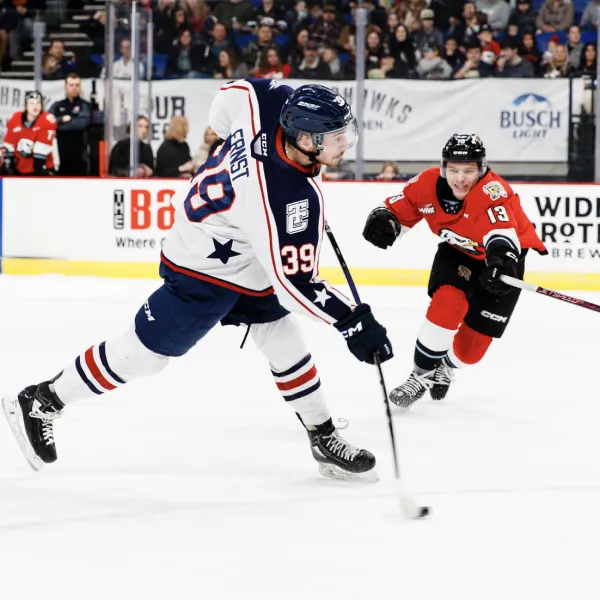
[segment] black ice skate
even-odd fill
[[[435,383],[434,379],[435,371],[430,371],[419,375],[414,370],[407,381],[393,390],[390,394],[389,398],[392,403],[400,408],[407,409],[424,395],[427,390],[432,390]]]
[[[373,454],[366,450],[355,447],[342,438],[330,419],[314,429],[307,429],[313,456],[319,464],[319,472],[323,475],[330,478],[346,480],[360,479],[373,482],[379,480],[374,470],[376,460]]]
[[[445,398],[449,390],[450,385],[454,380],[454,369],[448,366],[442,361],[435,370],[434,377],[433,376],[434,383],[430,390],[430,394],[433,400],[441,400]]]
[[[20,392],[16,398],[2,398],[2,406],[10,427],[23,453],[31,466],[35,470],[41,470],[45,463],[51,463],[57,460],[57,456],[54,438],[53,421],[61,415],[61,411],[64,405],[50,389],[48,381],[37,385],[29,386]]]

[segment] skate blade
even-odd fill
[[[335,465],[323,463],[319,463],[318,468],[320,474],[328,478],[343,481],[354,481],[371,483],[375,483],[379,481],[378,473],[373,469],[363,473],[351,473],[340,468]]]
[[[43,467],[44,463],[35,453],[28,440],[26,433],[22,427],[23,419],[21,408],[17,398],[11,399],[3,398],[1,402],[4,414],[16,440],[22,452],[32,469],[39,472]]]

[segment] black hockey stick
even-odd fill
[[[390,407],[386,385],[382,368],[378,355],[373,356],[378,371],[380,383],[383,394],[389,430],[392,449],[394,465],[394,472],[398,495],[402,509],[407,516],[412,519],[424,517],[429,514],[429,507],[423,506],[417,506],[413,499],[402,490],[400,482],[400,470],[396,447],[394,427]],[[336,254],[345,278],[350,288],[353,297],[356,304],[360,304],[361,302],[356,286],[340,248],[327,222],[325,224],[325,230],[333,249]]]
[[[598,305],[588,301],[574,297],[520,280],[503,274],[500,278],[503,282],[513,287],[518,288],[536,293],[552,298],[591,310],[596,312],[600,312],[600,305]]]

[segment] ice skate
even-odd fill
[[[395,406],[405,410],[412,406],[418,400],[424,395],[427,390],[432,390],[435,383],[434,379],[435,371],[431,371],[421,374],[417,374],[414,370],[407,381],[398,387],[391,391],[389,399]],[[393,412],[401,412],[399,409]]]
[[[434,382],[433,386],[430,389],[430,395],[433,400],[441,400],[445,398],[449,390],[450,385],[454,380],[454,369],[448,366],[442,361],[435,370],[433,378]]]
[[[41,470],[44,464],[56,461],[57,457],[53,427],[53,421],[61,415],[61,411],[64,405],[49,388],[49,381],[36,385],[29,386],[20,392],[17,397],[2,398],[2,405],[5,416],[21,450],[32,468],[37,471]]]
[[[313,429],[308,431],[313,456],[319,464],[319,472],[326,477],[341,480],[359,480],[373,482],[378,481],[378,477],[374,469],[376,462],[374,455],[366,450],[355,447],[346,441],[339,433],[334,426],[331,419]]]

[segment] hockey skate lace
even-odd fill
[[[350,444],[338,435],[337,431],[325,438],[326,446],[331,452],[344,460],[351,461],[357,456],[360,450]]]
[[[39,409],[40,405],[38,401],[35,401],[29,414],[30,417],[40,419],[42,422],[41,433],[42,431],[42,436],[47,445],[54,443],[53,421],[61,416],[61,411],[45,412]]]
[[[444,364],[440,364],[435,372],[434,379],[434,384],[445,385],[449,385],[455,380],[454,369],[449,367]]]
[[[411,395],[415,395],[423,389],[430,389],[436,383],[431,378],[434,372],[426,372],[426,373],[419,375],[412,373],[408,380],[401,387],[401,391]]]

